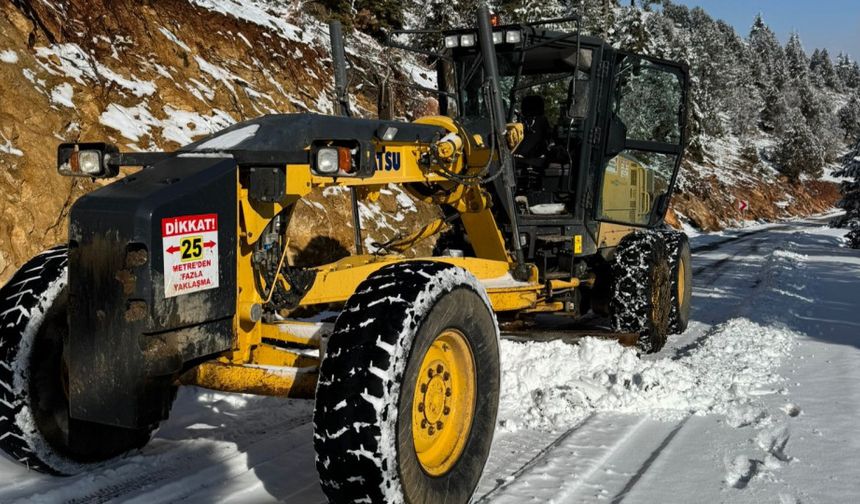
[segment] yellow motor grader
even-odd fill
[[[685,237],[662,224],[684,150],[689,77],[685,65],[617,51],[601,40],[579,34],[577,17],[497,27],[484,7],[474,28],[442,32],[396,32],[388,43],[393,47],[424,52],[437,66],[439,114],[410,122],[348,117],[341,38],[332,36],[339,104],[346,116],[306,114],[271,115],[241,123],[173,152],[126,153],[106,143],[61,144],[58,149],[58,171],[64,176],[112,178],[125,166],[142,168],[79,199],[70,210],[69,242],[34,257],[0,290],[0,449],[35,470],[58,475],[72,474],[147,444],[154,427],[167,418],[178,386],[192,385],[225,391],[314,399],[314,444],[321,487],[332,502],[468,502],[479,480],[493,439],[500,385],[499,323],[550,314],[576,319],[593,314],[603,317],[615,332],[631,335],[643,352],[659,351],[669,334],[685,330],[690,311],[690,250]],[[290,264],[286,230],[295,205],[315,188],[349,187],[354,199],[390,185],[399,185],[417,199],[443,208],[442,218],[365,253],[359,214],[354,212],[355,252],[339,261],[310,267]],[[437,239],[435,255],[408,260],[403,253],[425,239]],[[408,43],[411,37],[440,42],[434,51]],[[318,315],[334,307],[340,311],[329,320]],[[555,31],[559,24],[577,25],[575,30]]]

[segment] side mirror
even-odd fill
[[[670,193],[661,193],[657,198],[654,204],[654,211],[652,214],[652,222],[649,224],[652,226],[656,226],[665,216],[668,210],[670,199]]]
[[[609,129],[607,134],[606,155],[608,157],[614,157],[623,152],[626,147],[626,138],[627,130],[626,126],[616,114],[613,114],[609,122]]]

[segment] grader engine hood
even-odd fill
[[[69,305],[69,337],[67,354],[71,416],[78,419],[131,428],[151,424],[165,417],[174,379],[186,362],[231,348],[236,293],[235,278],[237,166],[231,157],[182,157],[169,159],[78,199],[70,214]]]

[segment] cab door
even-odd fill
[[[608,120],[602,167],[596,178],[595,220],[611,225],[601,225],[600,246],[612,246],[603,230],[616,228],[620,240],[630,227],[653,227],[660,223],[665,216],[681,162],[686,141],[687,109],[687,98],[689,90],[689,75],[686,65],[627,53],[618,53],[612,81],[610,102],[611,110]]]

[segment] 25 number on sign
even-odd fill
[[[194,237],[188,237],[184,238],[180,241],[181,257],[181,261],[184,262],[193,261],[201,258],[203,254],[203,236],[196,236]]]

